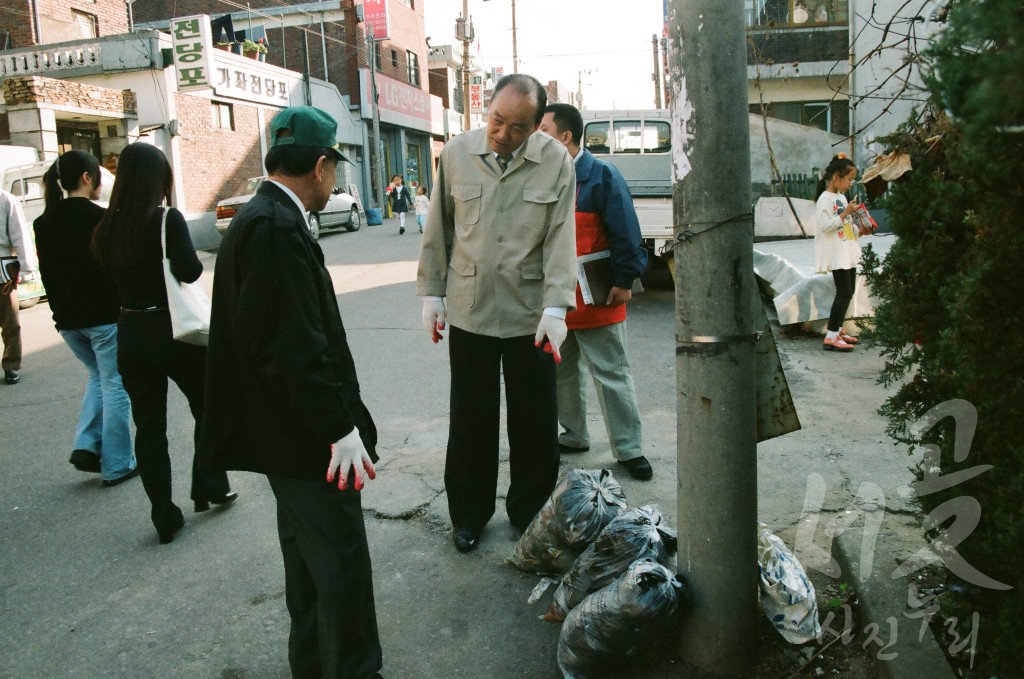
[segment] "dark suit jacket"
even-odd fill
[[[330,458],[330,445],[356,428],[375,462],[376,428],[360,397],[358,380],[329,273],[324,265],[322,249],[310,237],[301,211],[279,187],[267,181],[233,219],[219,250],[214,277],[210,339],[208,351],[205,412],[199,454],[204,467],[243,470],[299,479],[324,479]]]

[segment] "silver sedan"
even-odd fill
[[[322,211],[307,213],[307,224],[309,232],[314,240],[318,239],[321,231],[343,227],[350,232],[357,231],[361,226],[361,215],[353,197],[349,194],[336,187],[333,191],[328,203]],[[242,194],[218,201],[216,213],[216,229],[223,236],[234,216],[248,200],[250,200],[266,177],[262,176],[249,179],[242,185]]]

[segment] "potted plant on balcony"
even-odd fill
[[[232,42],[217,42],[214,46],[218,49],[225,51],[231,51]]]
[[[261,61],[265,61],[265,55],[268,50],[263,38],[260,38],[259,41],[254,41],[247,39],[243,42],[242,47],[243,54],[248,57],[253,59],[257,59]]]

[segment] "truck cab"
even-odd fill
[[[666,109],[645,110],[581,110],[584,123],[583,146],[598,158],[615,166],[623,176],[629,188],[640,223],[642,240],[653,261],[655,257],[670,258],[671,248],[664,247],[673,240],[673,229],[671,131],[670,111]]]

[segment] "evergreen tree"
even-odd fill
[[[914,170],[892,185],[885,202],[897,241],[882,262],[869,251],[863,264],[874,294],[880,299],[874,333],[887,359],[881,382],[901,385],[880,411],[888,418],[890,435],[909,444],[937,444],[942,477],[983,464],[993,468],[950,488],[919,496],[924,510],[940,516],[943,503],[962,496],[977,499],[981,521],[971,531],[969,503],[928,533],[931,541],[950,543],[955,529],[965,527],[968,535],[951,547],[980,573],[1014,588],[1006,591],[978,585],[977,577],[964,577],[956,610],[962,639],[969,633],[974,611],[979,612],[977,668],[1011,677],[1020,671],[1019,651],[1024,633],[1024,602],[1021,558],[1024,530],[1024,294],[1024,63],[1024,4],[1019,0],[958,0],[951,3],[947,26],[924,56],[929,99],[924,110],[883,142],[888,146],[911,154]],[[954,459],[954,420],[948,418],[923,435],[912,427],[927,410],[949,399],[965,399],[978,410],[977,428],[965,459]],[[931,472],[922,464],[917,469],[919,477]]]

